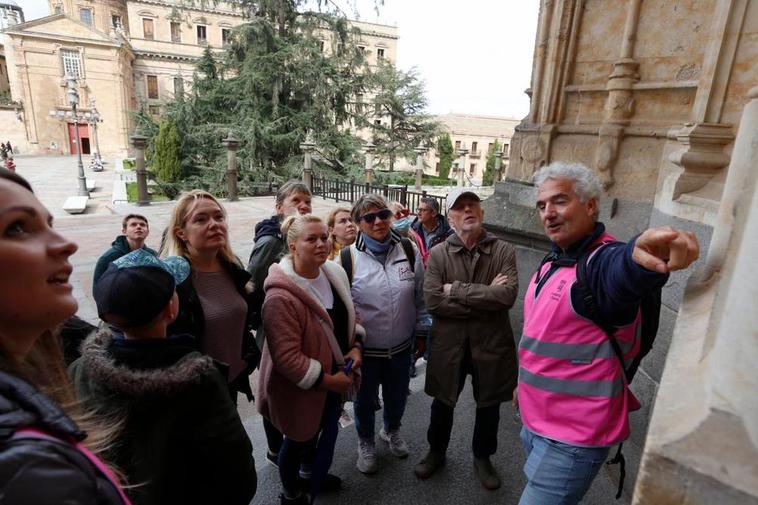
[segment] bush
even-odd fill
[[[155,138],[154,156],[152,166],[154,172],[158,181],[170,184],[175,183],[180,181],[182,177],[182,169],[180,159],[181,150],[179,137],[177,132],[176,123],[171,119],[166,119],[161,124],[158,134]]]

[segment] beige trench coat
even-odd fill
[[[518,279],[514,246],[483,230],[482,236],[471,252],[467,250],[456,234],[431,250],[424,285],[424,293],[427,309],[433,316],[430,356],[426,374],[425,392],[450,406],[456,405],[461,375],[461,368],[467,342],[470,348],[474,376],[479,385],[477,407],[484,407],[511,400],[517,380],[517,355],[508,312],[516,300],[518,291]],[[500,286],[489,286],[499,272],[508,276],[507,284]],[[453,285],[449,296],[443,295],[443,286],[446,282]]]

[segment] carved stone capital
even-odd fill
[[[723,149],[735,139],[732,125],[711,123],[689,123],[679,130],[675,135],[678,142],[682,145],[682,149],[672,153],[669,157],[670,161],[683,168],[683,172],[679,175],[674,188],[673,199],[677,199],[683,194],[695,191],[705,186],[717,171],[729,165],[730,158]]]

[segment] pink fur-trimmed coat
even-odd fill
[[[290,257],[285,256],[280,263],[271,265],[264,286],[266,295],[263,307],[263,324],[265,339],[261,361],[258,388],[258,411],[286,436],[296,441],[308,441],[318,433],[325,403],[327,390],[313,387],[321,372],[331,373],[333,355],[320,319],[333,329],[331,318],[321,304],[310,294],[305,286],[299,285],[293,269]],[[356,325],[355,312],[350,292],[349,282],[342,267],[328,260],[321,268],[348,310],[347,328],[351,347],[354,341]]]

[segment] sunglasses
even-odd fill
[[[408,217],[410,213],[409,209],[402,209],[394,214],[395,219],[401,219],[404,217]]]
[[[390,218],[393,214],[391,210],[387,209],[382,210],[375,213],[368,213],[360,216],[360,220],[362,220],[371,225],[378,217],[381,220],[386,220]]]

